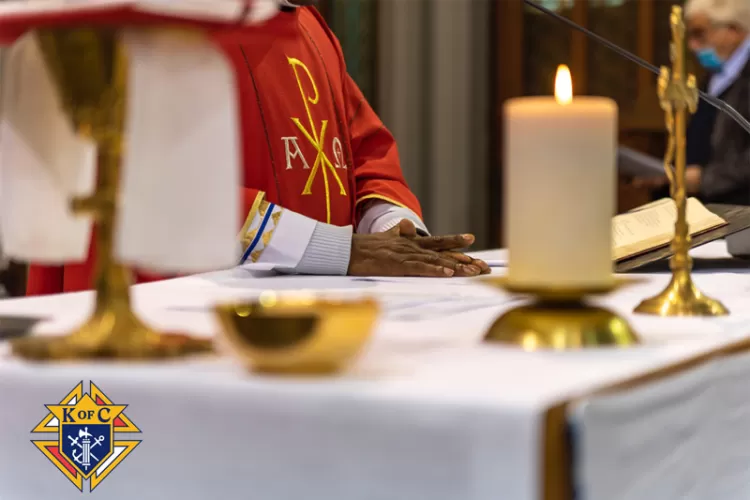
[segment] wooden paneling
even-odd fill
[[[496,24],[493,37],[496,44],[494,55],[495,66],[494,77],[494,87],[496,91],[493,96],[494,120],[495,145],[490,154],[494,155],[492,164],[496,166],[490,170],[489,195],[491,234],[495,236],[491,244],[496,247],[503,246],[503,188],[503,105],[507,99],[524,95],[524,57],[523,42],[524,38],[523,5],[522,0],[497,0],[494,4],[494,13]]]
[[[579,32],[571,31],[571,71],[576,76],[576,85],[574,89],[574,93],[584,95],[588,93],[588,47],[589,41],[585,35]],[[588,2],[579,0],[574,3],[571,14],[571,20],[582,26],[588,26]]]
[[[495,38],[497,45],[495,87],[497,91],[495,107],[497,145],[494,151],[496,168],[491,179],[493,223],[498,233],[495,243],[502,244],[502,107],[505,100],[514,96],[534,94],[550,94],[555,70],[556,64],[569,63],[573,74],[576,94],[594,93],[615,98],[620,106],[620,143],[656,156],[663,155],[665,139],[663,117],[656,94],[656,76],[612,52],[596,47],[585,36],[561,27],[557,22],[527,11],[520,0],[497,0],[495,12],[496,26]],[[680,2],[655,2],[651,0],[571,0],[557,3],[561,14],[636,53],[643,58],[658,65],[668,63],[663,56],[668,53],[669,29],[668,14],[671,4]],[[649,192],[633,188],[628,180],[622,180],[618,187],[618,208],[623,211],[648,201]],[[554,2],[546,1],[545,6],[554,8]]]

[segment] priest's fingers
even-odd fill
[[[462,264],[451,258],[443,255],[441,253],[416,249],[416,251],[400,253],[395,257],[398,261],[403,263],[412,262],[420,262],[448,269],[454,272],[450,275],[462,274]]]
[[[431,264],[420,261],[408,260],[401,263],[402,269],[402,273],[398,273],[403,276],[424,277],[452,277],[455,273],[452,269]]]
[[[475,237],[470,234],[466,234],[462,235],[433,236],[425,237],[417,237],[412,240],[422,248],[438,251],[443,251],[461,249],[471,246],[475,242]]]
[[[465,264],[471,264],[474,259],[466,254],[460,252],[448,251],[441,251],[441,255],[448,257],[455,260],[460,263]]]
[[[479,259],[472,258],[471,256],[458,252],[442,252],[443,255],[448,256],[454,259],[458,262],[464,265],[468,266],[472,269],[476,269],[475,273],[470,275],[488,274],[492,271],[488,264],[483,261]]]
[[[480,273],[484,275],[486,274],[490,274],[492,271],[490,266],[484,261],[480,259],[473,259],[473,261],[472,265],[474,265],[480,268]]]
[[[417,236],[417,231],[414,223],[407,219],[402,219],[397,226],[399,231],[399,235],[403,237],[412,238]]]

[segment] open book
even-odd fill
[[[674,201],[670,198],[665,198],[638,208],[631,212],[615,216],[612,225],[614,250],[614,260],[618,261],[638,255],[670,244],[674,235],[674,227],[676,219],[676,207]],[[706,208],[701,202],[694,198],[689,198],[687,204],[687,218],[691,236],[699,234],[726,225],[726,221]]]

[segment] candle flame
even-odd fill
[[[572,101],[573,97],[572,77],[569,68],[565,65],[559,65],[557,71],[555,81],[555,98],[558,103],[564,105],[568,104]]]

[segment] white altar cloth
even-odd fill
[[[234,270],[134,287],[135,304],[142,317],[157,326],[211,336],[217,327],[206,306],[216,302],[257,296],[260,291],[310,289],[327,293],[375,295],[386,307],[367,352],[349,371],[333,379],[270,378],[251,374],[227,357],[160,364],[126,365],[98,364],[32,365],[9,357],[7,346],[0,344],[0,500],[79,499],[81,494],[30,442],[30,430],[46,415],[45,404],[55,404],[81,380],[94,382],[117,404],[128,404],[127,414],[141,429],[143,443],[89,496],[111,500],[203,499],[315,500],[534,500],[542,498],[543,417],[549,407],[606,386],[669,366],[748,336],[750,329],[750,280],[743,272],[696,273],[696,281],[705,292],[723,300],[735,315],[720,319],[664,319],[634,316],[630,312],[639,299],[664,287],[669,276],[656,274],[602,301],[627,315],[646,344],[635,349],[527,353],[513,347],[491,346],[479,343],[487,326],[517,300],[468,280],[440,280],[277,277]],[[619,406],[588,397],[572,415],[585,454],[577,461],[580,497],[599,500],[596,491],[611,491],[613,480],[585,482],[597,472],[590,460],[609,456],[598,444],[614,438],[606,424],[626,415]],[[51,319],[39,327],[42,332],[61,331],[84,318],[92,295],[83,293],[61,296],[0,301],[0,314],[43,315]],[[665,474],[659,491],[674,491],[684,476]],[[719,406],[700,407],[702,412],[722,412],[723,398],[702,399]],[[738,430],[737,442],[750,438],[750,425]],[[655,388],[670,394],[680,392],[668,383]],[[720,257],[720,244],[701,250]],[[621,427],[637,437],[637,431],[625,421]],[[695,371],[699,387],[702,374],[727,371]],[[672,422],[657,411],[657,424]],[[625,489],[618,498],[658,498],[628,496]],[[693,456],[675,458],[680,465]],[[677,430],[664,436],[679,439]],[[663,446],[649,456],[659,457]]]

